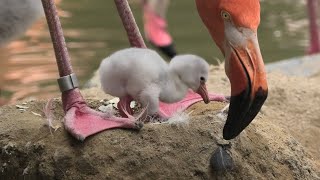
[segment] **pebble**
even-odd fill
[[[132,101],[130,104],[131,109],[132,108],[135,108],[137,104],[135,101]]]
[[[37,116],[42,117],[41,114],[31,111],[32,114]]]
[[[118,109],[117,105],[120,100],[117,96],[116,98],[114,98],[110,100],[106,101],[102,100],[99,101],[102,103],[106,106],[112,105],[115,109]],[[133,100],[130,104],[131,109],[132,108],[135,108],[137,105],[138,104],[134,101]]]
[[[219,146],[218,147],[213,154],[210,159],[210,167],[214,170],[212,171],[220,172],[224,172],[229,171],[234,169],[234,163],[232,158],[223,147]]]
[[[16,105],[17,108],[20,109],[28,109],[30,107],[20,105]]]
[[[98,109],[99,110],[102,112],[108,112],[111,108],[112,110],[112,106],[110,103],[109,105],[105,105],[107,106],[103,105],[99,106]]]

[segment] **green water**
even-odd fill
[[[65,36],[74,68],[82,85],[91,77],[93,72],[97,69],[102,59],[116,50],[123,48],[129,47],[128,41],[115,7],[113,0],[78,0],[74,1],[63,1],[58,5],[61,13],[61,18]],[[7,48],[0,50],[0,69],[1,97],[7,99],[11,98],[18,99],[30,96],[48,98],[59,94],[55,80],[58,76],[54,56],[45,20],[38,26],[33,28],[30,33],[14,42],[19,45],[11,45]],[[306,47],[308,44],[308,24],[305,4],[300,0],[271,0],[267,1],[261,1],[261,24],[259,28],[259,41],[262,54],[266,63],[297,56],[304,55]],[[216,63],[216,58],[224,60],[222,55],[213,42],[201,21],[196,10],[194,1],[178,0],[172,1],[167,15],[169,20],[169,29],[174,39],[177,49],[179,53],[192,53],[197,54],[205,58],[211,63]],[[139,27],[143,34],[141,9],[138,3],[131,3],[132,9]]]

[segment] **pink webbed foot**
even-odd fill
[[[88,107],[84,101],[78,89],[74,89],[63,93],[62,97],[64,108],[66,112],[64,123],[66,130],[72,135],[79,140],[83,140],[89,136],[93,135],[97,133],[108,129],[117,128],[137,129],[141,129],[144,124],[138,121],[132,116],[128,116],[128,118],[111,117],[107,117],[104,113],[96,111]]]
[[[183,111],[185,110],[192,105],[198,102],[203,100],[201,96],[199,94],[195,93],[190,90],[184,99],[178,102],[170,104],[165,103],[161,102],[160,103],[159,109],[158,113],[161,118],[163,118],[167,119],[171,117],[178,111]],[[221,102],[229,100],[223,95],[209,93],[209,100],[212,101],[219,101]]]

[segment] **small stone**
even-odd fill
[[[11,142],[10,142],[2,148],[2,153],[4,154],[11,155],[16,149],[16,144]]]
[[[16,105],[17,108],[20,109],[28,109],[30,107],[20,105]]]
[[[23,174],[21,175],[25,176],[23,175],[28,175],[29,171],[29,165],[23,170]]]
[[[109,105],[105,105],[107,106],[103,105],[100,106],[99,105],[98,110],[102,112],[106,112],[110,111],[111,108],[112,110],[112,106],[110,103]]]
[[[110,99],[112,100],[107,101],[108,104],[117,104],[120,100],[120,99],[116,97],[117,98]]]
[[[37,116],[42,117],[41,114],[31,111],[32,114]]]
[[[115,109],[119,109],[117,107],[117,105],[120,100],[120,99],[116,97],[117,98],[114,98],[110,100],[105,103],[107,105],[112,105]]]
[[[26,149],[29,149],[31,147],[31,143],[32,142],[28,141],[25,146]]]
[[[234,163],[232,157],[228,154],[224,148],[219,146],[215,151],[211,157],[210,160],[210,167],[215,171],[220,172],[224,172],[235,169],[234,168]]]
[[[223,147],[227,146],[231,146],[231,145],[230,141],[219,138],[218,140],[217,138],[217,144]]]
[[[130,107],[133,108],[136,106],[136,102],[134,101],[133,100],[130,104]]]

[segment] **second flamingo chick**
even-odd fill
[[[4,45],[16,37],[22,34],[38,19],[44,15],[42,4],[40,0],[0,0],[0,46]]]
[[[133,99],[141,103],[143,107],[147,107],[147,113],[150,115],[157,114],[159,107],[159,101],[167,103],[173,103],[182,100],[190,89],[201,95],[205,103],[209,103],[209,98],[205,83],[206,83],[208,77],[209,65],[205,60],[195,55],[182,55],[176,56],[171,60],[169,64],[162,59],[155,51],[149,49],[131,48],[118,51],[103,60],[99,69],[100,78],[102,87],[105,93],[121,98],[119,104],[118,102],[119,111],[132,113],[130,107],[130,103]]]

